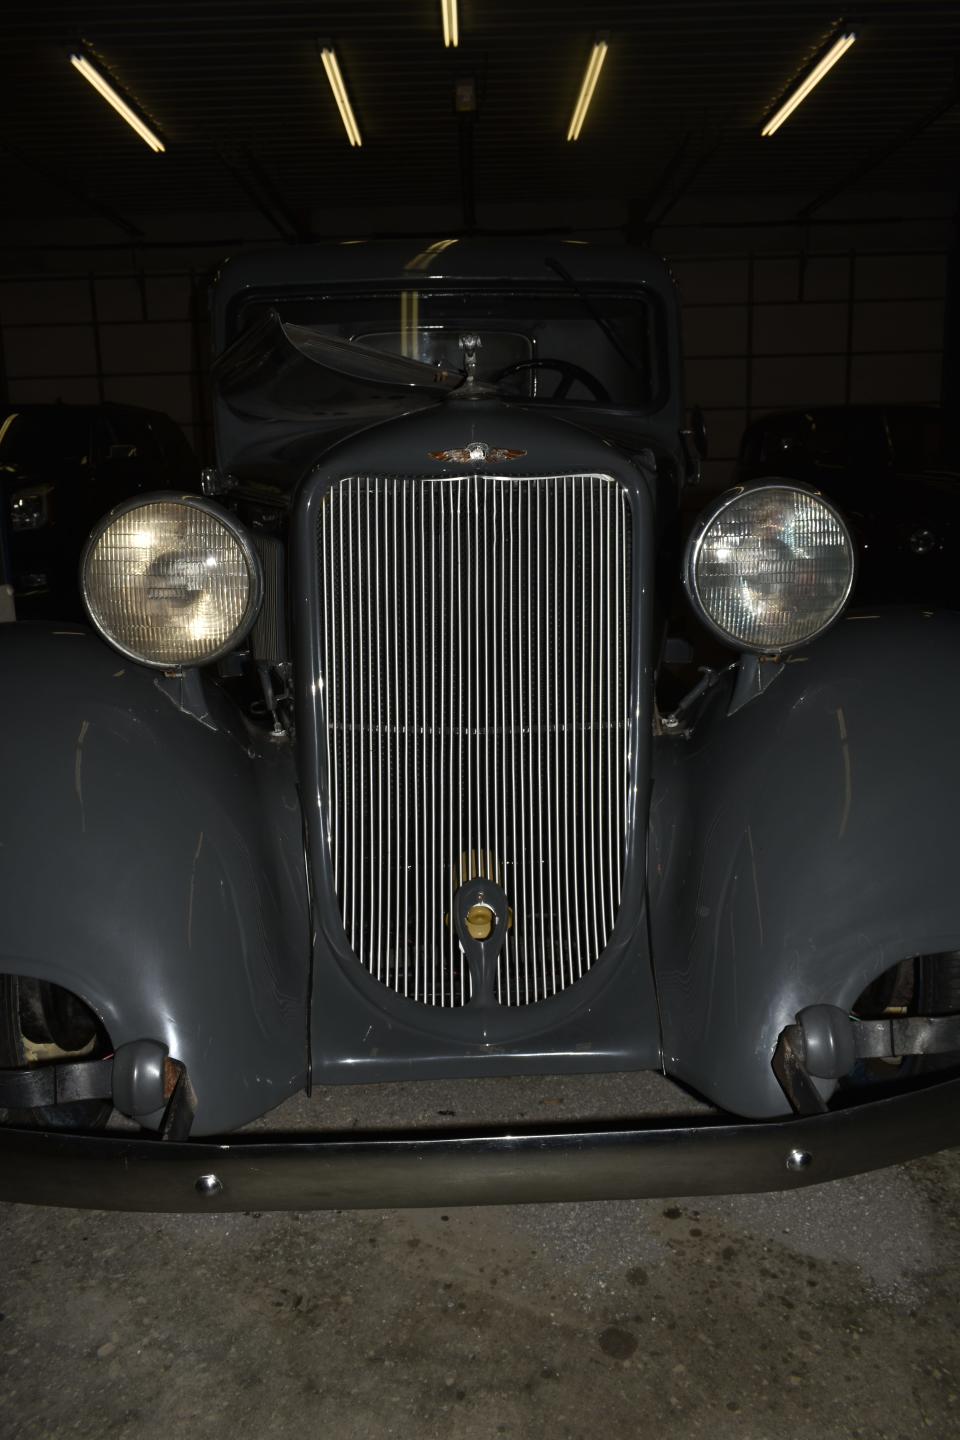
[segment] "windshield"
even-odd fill
[[[293,294],[242,298],[236,318],[235,336],[274,310],[284,322],[308,326],[324,334],[453,371],[464,371],[468,355],[474,358],[476,379],[496,385],[502,394],[534,402],[608,406],[644,410],[658,407],[664,380],[655,299],[640,291],[627,293],[592,286],[581,294],[550,286],[522,290],[435,287],[360,293]]]

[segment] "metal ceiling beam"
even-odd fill
[[[906,144],[923,133],[950,111],[960,100],[960,83],[955,83],[949,92],[894,138],[878,148],[844,175],[841,180],[830,186],[797,212],[797,221],[804,221],[882,163]]]
[[[286,243],[307,242],[315,238],[305,218],[297,214],[289,207],[277,186],[250,149],[244,146],[233,156],[221,150],[217,152],[221,162],[256,208],[273,227]]]
[[[649,223],[649,236],[661,227],[669,214],[689,191],[694,181],[706,165],[717,153],[721,147],[724,137],[721,131],[720,137],[715,144],[702,150],[695,156],[682,179],[656,215]]]
[[[654,183],[642,199],[628,202],[628,216],[626,228],[626,239],[632,243],[643,244],[648,243],[652,229],[648,217],[668,189],[671,181],[681,166],[692,137],[692,132],[688,130],[683,134]]]
[[[0,142],[0,151],[24,169],[33,173],[61,194],[70,194],[93,214],[107,221],[134,239],[142,238],[144,233],[140,228],[62,173],[38,162],[7,142]]]

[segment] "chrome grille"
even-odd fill
[[[512,915],[498,968],[498,999],[507,1006],[535,1002],[575,982],[596,961],[608,941],[620,903],[627,819],[631,540],[629,497],[618,483],[602,475],[509,478],[474,474],[456,478],[350,477],[335,485],[322,502],[318,523],[321,608],[320,632],[330,849],[334,883],[347,937],[356,957],[377,979],[407,997],[438,1006],[464,1005],[470,996],[470,975],[452,924],[452,899],[459,886],[476,875],[497,882],[508,895]]]

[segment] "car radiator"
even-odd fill
[[[320,506],[317,539],[321,599],[320,640],[329,859],[347,940],[357,960],[384,985],[413,1000],[436,1006],[462,1006],[470,999],[470,976],[452,921],[452,899],[459,886],[476,876],[497,882],[509,898],[509,922],[498,965],[498,1000],[507,1006],[537,1002],[574,983],[598,960],[608,941],[619,909],[627,832],[628,732],[631,638],[631,512],[628,493],[603,474],[527,477],[469,474],[453,479],[353,476],[333,485]]]

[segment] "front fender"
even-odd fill
[[[651,825],[651,923],[662,1018],[665,1069],[723,1107],[746,1116],[771,1117],[787,1108],[770,1063],[779,1033],[805,1005],[824,1002],[848,1008],[871,981],[902,958],[960,947],[960,888],[957,883],[957,813],[960,796],[960,613],[895,610],[850,616],[804,654],[791,659],[764,694],[729,716],[730,684],[719,685],[690,739],[661,739],[655,746]]]
[[[171,682],[117,655],[90,632],[76,626],[0,626],[0,971],[42,978],[64,986],[83,998],[101,1018],[114,1046],[142,1037],[163,1041],[187,1067],[199,1097],[195,1133],[213,1133],[244,1124],[303,1086],[307,1062],[307,1000],[310,946],[301,817],[292,759],[285,742],[277,747],[246,726],[232,703],[210,685],[204,693],[212,711],[203,722],[178,707]]]

